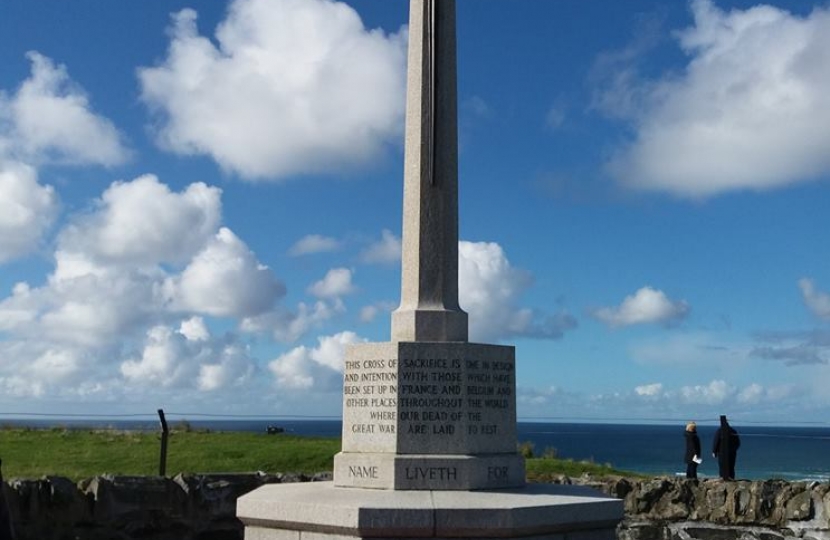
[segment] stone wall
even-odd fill
[[[75,483],[60,477],[45,477],[39,480],[10,480],[3,486],[17,540],[122,540],[138,538],[150,540],[243,540],[243,526],[235,517],[236,498],[262,485],[270,483],[325,480],[332,480],[329,473],[312,476],[253,473],[200,475],[180,474],[174,478],[156,477],[103,476]]]
[[[633,480],[624,478],[595,481],[584,477],[576,482],[592,485],[605,493],[625,500],[625,519],[618,529],[618,540],[778,540],[787,537],[794,537],[821,540],[830,540],[830,484],[815,482],[789,482],[781,480],[726,482],[718,479],[696,480],[659,477],[645,480]],[[570,482],[569,478],[558,481]]]
[[[101,476],[76,484],[64,478],[48,477],[38,480],[11,480],[3,486],[18,540],[114,540],[139,538],[151,540],[243,540],[242,526],[235,516],[235,504],[238,497],[266,483],[330,480],[330,474],[308,476],[253,474],[178,475],[174,478],[148,477]],[[588,477],[573,479],[558,477],[551,482],[590,485],[605,493],[625,500],[625,519],[618,529],[618,540],[782,540],[788,537],[830,540],[830,484],[776,481],[743,481],[725,482],[718,480],[689,481],[677,478],[632,479],[626,478],[595,479]]]

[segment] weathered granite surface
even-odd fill
[[[514,489],[461,491],[388,490],[343,488],[337,487],[330,482],[264,486],[238,500],[237,515],[246,526],[246,535],[254,528],[259,529],[254,537],[263,540],[300,540],[311,537],[326,540],[396,538],[449,538],[478,540],[485,537],[546,539],[615,540],[615,527],[623,517],[623,506],[619,499],[599,493],[594,489],[585,486],[553,484],[537,484]]]
[[[515,353],[514,347],[454,342],[390,342],[361,344],[348,347],[345,360],[342,451],[334,458],[334,479],[337,486],[400,490],[458,490],[521,487],[525,478],[524,460],[516,451]]]
[[[409,342],[466,342],[468,338],[468,317],[458,304],[458,183],[456,17],[455,0],[410,0],[410,7],[404,159],[404,190],[402,231],[401,304],[392,314],[391,340]]]
[[[252,473],[248,474],[180,475],[175,478],[104,476],[75,483],[61,477],[47,477],[37,480],[10,479],[3,485],[18,540],[99,540],[139,538],[157,540],[243,540],[243,528],[235,513],[237,498],[264,484],[332,480],[329,472],[310,477],[305,475]],[[795,538],[830,540],[830,483],[817,482],[688,480],[677,478],[632,479],[628,478],[554,477],[549,482],[590,486],[605,494],[624,500],[625,518],[617,529],[618,540],[781,540]]]

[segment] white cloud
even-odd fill
[[[604,323],[612,327],[621,327],[639,324],[647,324],[651,323],[670,324],[684,319],[688,314],[690,309],[688,304],[684,301],[672,301],[661,291],[647,286],[640,289],[633,295],[627,296],[619,307],[604,307],[593,311],[593,316]]]
[[[396,263],[401,260],[402,250],[401,240],[389,230],[383,230],[381,239],[364,250],[360,256],[361,261],[367,264],[384,263]]]
[[[342,374],[345,349],[347,345],[365,342],[362,338],[351,332],[345,332],[334,335],[318,338],[318,348],[297,347],[271,361],[268,366],[275,378],[278,386],[290,389],[329,388],[337,388],[342,382]]]
[[[317,253],[337,251],[341,246],[341,242],[336,239],[314,234],[316,235],[308,235],[299,240],[290,248],[289,255],[294,256],[299,256]]]
[[[462,241],[459,245],[459,299],[461,306],[469,315],[470,339],[474,341],[491,341],[508,336],[517,318],[521,318],[521,312],[516,306],[519,297],[528,287],[531,280],[528,274],[512,267],[501,247],[494,243],[474,243]]]
[[[308,288],[308,292],[314,296],[323,299],[338,298],[353,293],[355,288],[352,282],[352,271],[346,268],[336,268],[328,271],[325,277],[321,280],[314,283]]]
[[[812,402],[826,393],[826,384],[812,391],[789,384],[766,386],[754,382],[746,383],[729,382],[723,379],[715,379],[708,382],[670,387],[662,383],[652,383],[634,387],[631,391],[617,391],[600,394],[590,394],[577,391],[569,391],[553,387],[519,387],[516,391],[520,417],[539,417],[540,407],[557,411],[556,418],[571,418],[578,422],[588,418],[616,419],[628,421],[655,420],[671,420],[682,423],[695,418],[699,422],[716,422],[718,415],[726,411],[735,419],[762,419],[775,422],[786,422],[794,410],[803,410],[803,392],[808,391]]]
[[[204,246],[205,242],[214,235],[221,219],[221,189],[194,182],[181,193],[174,193],[154,175],[145,175],[128,182],[115,182],[105,191],[92,212],[77,219],[60,235],[60,245],[64,251],[82,252],[103,262],[129,264],[153,265],[164,262],[179,263],[186,261]]]
[[[33,302],[31,296],[32,290],[28,283],[20,282],[15,284],[12,290],[12,295],[0,302],[0,331],[10,331],[35,319],[36,314],[36,310],[32,309]]]
[[[377,316],[380,312],[379,306],[370,305],[362,307],[359,314],[359,318],[361,322],[367,323],[373,321]]]
[[[193,259],[180,276],[170,279],[166,284],[167,292],[172,300],[172,307],[177,310],[190,311],[216,316],[246,317],[258,315],[272,309],[276,301],[285,294],[285,287],[268,268],[257,261],[256,257],[241,240],[227,228],[222,228]]]
[[[58,347],[80,347],[84,349],[100,349],[111,345],[119,340],[128,339],[135,330],[163,309],[163,298],[156,293],[157,275],[135,271],[122,272],[109,268],[94,267],[94,272],[57,278],[53,275],[44,286],[33,288],[24,283],[16,285],[12,295],[0,301],[0,328],[10,333],[12,339],[33,340]]]
[[[611,172],[624,184],[633,188],[666,191],[682,197],[700,198],[739,189],[764,190],[812,179],[830,171],[830,91],[830,9],[818,8],[803,18],[768,5],[726,12],[717,8],[710,0],[692,0],[694,25],[678,33],[680,46],[690,59],[685,71],[656,81],[626,82],[629,93],[640,94],[630,114],[637,132],[632,143],[619,151],[610,164]]]
[[[736,390],[734,387],[722,380],[713,380],[707,385],[684,386],[679,391],[679,395],[685,403],[716,405],[724,403],[729,397],[735,394]]]
[[[360,321],[366,323],[372,322],[376,317],[382,313],[389,313],[397,307],[396,304],[389,302],[380,302],[375,304],[362,307],[359,314]]]
[[[247,346],[230,333],[214,338],[200,314],[239,317],[270,311],[284,290],[278,280],[230,230],[218,227],[221,220],[220,190],[196,183],[175,194],[151,175],[129,182],[117,182],[108,188],[93,208],[82,215],[70,216],[67,227],[58,235],[54,270],[42,284],[16,283],[10,296],[0,299],[0,359],[0,392],[10,396],[61,399],[124,401],[127,397],[160,396],[173,389],[217,392],[249,383],[255,368]],[[181,316],[180,324],[171,324]]]
[[[312,374],[313,366],[309,363],[308,350],[305,346],[300,346],[282,355],[269,363],[268,367],[275,378],[278,386],[284,388],[303,390],[308,389],[314,386],[315,379]]]
[[[636,119],[653,84],[642,80],[640,73],[646,53],[659,46],[664,31],[662,27],[662,18],[658,16],[646,16],[638,19],[631,31],[632,39],[626,46],[620,49],[600,52],[597,56],[589,72],[589,80],[595,87],[590,106],[613,118],[626,119]]]
[[[740,391],[737,396],[737,400],[741,403],[754,404],[760,402],[764,395],[764,388],[760,385],[756,383],[752,383]]]
[[[93,351],[90,347],[67,342],[63,343],[51,341],[49,336],[39,334],[32,338],[0,340],[0,395],[4,396],[7,404],[14,404],[21,398],[33,398],[41,400],[66,399],[75,402],[109,397],[115,370],[106,362],[118,352],[114,349]]]
[[[4,359],[0,367],[0,391],[15,398],[42,397],[54,388],[72,385],[85,370],[83,359],[76,350],[67,347],[55,348],[32,343],[26,344],[18,343],[0,342],[0,355]]]
[[[405,31],[389,37],[379,30],[366,30],[356,12],[344,3],[325,0],[236,0],[230,5],[227,17],[219,26],[214,37],[218,47],[208,38],[198,35],[195,10],[186,9],[175,15],[167,58],[158,66],[138,70],[143,101],[158,115],[158,143],[177,154],[207,154],[223,167],[249,179],[278,179],[297,174],[330,171],[367,162],[402,131],[405,88]]]
[[[484,342],[519,336],[556,339],[561,338],[564,332],[577,326],[576,320],[565,312],[549,315],[517,307],[520,296],[530,286],[531,278],[528,273],[512,267],[501,247],[494,243],[474,243],[462,241],[459,245],[459,299],[461,306],[469,315],[470,339]]]
[[[786,399],[792,395],[793,387],[786,385],[767,387],[757,383],[750,383],[741,388],[735,385],[730,384],[720,378],[705,384],[695,385],[686,385],[676,389],[666,389],[662,384],[658,383],[635,387],[634,394],[649,401],[658,400],[668,406],[683,405],[686,410],[694,411],[716,406],[738,407],[742,409],[746,406],[763,405],[771,408],[776,403]]]
[[[122,143],[122,137],[110,121],[92,112],[88,98],[82,89],[70,79],[64,66],[55,64],[48,58],[36,52],[31,52],[27,55],[32,64],[31,76],[22,83],[15,95],[8,97],[0,91],[0,148],[18,159],[39,161],[46,160],[72,164],[98,164],[108,166],[120,164],[130,156]]]
[[[823,319],[830,319],[830,295],[816,289],[814,281],[803,277],[798,283],[801,290],[803,299],[808,308],[817,316]]]
[[[651,384],[643,385],[635,387],[635,392],[638,396],[647,397],[656,397],[660,396],[663,391],[663,385],[660,383],[653,383]]]
[[[311,305],[304,303],[299,303],[296,312],[280,309],[256,316],[243,319],[240,325],[242,331],[250,333],[266,333],[271,335],[276,341],[284,343],[292,343],[297,341],[312,329],[318,328],[325,322],[346,310],[341,300],[336,299],[331,302],[319,301]]]
[[[540,412],[547,410],[555,410],[557,418],[573,418],[576,422],[593,413],[586,411],[586,405],[590,406],[589,397],[579,392],[568,390],[564,388],[555,386],[539,387],[529,387],[519,386],[517,390],[517,405],[520,418],[540,418]],[[541,414],[542,419],[545,414]]]
[[[245,388],[257,371],[256,366],[250,357],[247,346],[237,343],[226,343],[214,351],[210,363],[204,363],[200,365],[197,381],[198,390],[211,392],[231,388]]]
[[[178,331],[189,341],[207,341],[210,337],[210,333],[202,317],[195,316],[182,322]]]
[[[347,345],[365,342],[366,341],[352,332],[343,332],[332,336],[325,336],[318,339],[319,345],[316,349],[312,350],[310,355],[311,359],[319,364],[341,373],[344,371],[344,359],[345,349]]]
[[[13,295],[0,302],[0,329],[8,333],[8,339],[0,343],[0,358],[14,358],[14,362],[0,364],[0,388],[5,386],[16,395],[63,397],[92,393],[128,394],[137,383],[151,390],[178,387],[196,390],[217,390],[240,384],[248,380],[255,368],[246,346],[237,342],[231,335],[213,339],[201,317],[192,317],[181,322],[178,331],[162,322],[170,318],[160,297],[155,294],[159,281],[152,276],[117,273],[109,269],[102,275],[93,274],[53,282],[35,290],[23,284],[16,286]],[[139,354],[125,358],[125,353],[141,336],[144,328],[149,328]]]
[[[22,163],[4,162],[0,156],[0,263],[22,256],[36,249],[43,235],[54,221],[58,208],[58,200],[53,188],[38,184],[36,170]]]
[[[12,95],[0,89],[0,263],[22,256],[38,248],[41,238],[56,218],[58,207],[58,200],[53,188],[39,184],[36,169],[31,165],[41,163],[114,165],[123,163],[130,155],[122,143],[122,137],[110,121],[94,113],[82,88],[71,80],[64,66],[55,64],[48,58],[36,52],[31,52],[27,55],[32,65],[31,74]]]
[[[147,339],[140,358],[126,360],[120,365],[121,372],[126,379],[131,382],[138,382],[163,386],[170,386],[175,385],[182,379],[186,378],[195,379],[195,375],[187,365],[181,363],[179,359],[184,356],[186,338],[182,335],[165,326],[158,326],[151,329],[147,334]]]
[[[201,391],[214,391],[229,387],[238,386],[251,379],[256,370],[255,365],[249,356],[247,347],[232,340],[212,338],[210,335],[193,337],[186,334],[181,330],[200,323],[191,319],[182,323],[182,329],[177,331],[164,325],[155,326],[148,331],[140,357],[128,359],[121,363],[120,372],[128,383],[158,387],[189,388]]]
[[[77,357],[71,351],[66,349],[60,350],[52,350],[46,351],[32,362],[31,366],[31,370],[38,380],[64,380],[70,376],[76,374],[79,368]]]

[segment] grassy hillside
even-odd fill
[[[7,428],[0,430],[0,456],[4,478],[38,478],[44,475],[57,475],[77,480],[103,474],[142,475],[158,475],[159,467],[160,434],[130,431],[53,428],[48,430]],[[334,454],[340,450],[340,440],[336,438],[300,437],[286,434],[270,435],[260,433],[188,431],[171,431],[168,442],[167,474],[171,476],[181,472],[205,473],[262,471],[271,473],[282,472],[312,473],[332,470]],[[608,467],[590,463],[548,458],[536,458],[527,460],[528,479],[543,480],[561,474],[577,477],[586,471],[596,475],[623,474]]]
[[[58,475],[78,479],[109,473],[129,475],[153,475],[159,472],[160,434],[134,431],[57,429],[46,430],[10,429],[0,430],[0,457],[3,462],[3,478],[20,477],[35,478],[45,475]],[[240,472],[255,471],[278,472],[315,472],[332,470],[333,456],[339,449],[340,443],[338,439],[232,432],[171,431],[168,442],[167,465],[168,476],[182,472]]]

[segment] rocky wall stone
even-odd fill
[[[43,540],[49,540],[53,538],[60,538],[59,531],[92,523],[91,502],[70,480],[60,477],[48,476],[38,480],[28,480],[12,479],[8,485],[7,497],[15,533],[20,538],[37,538]]]
[[[84,493],[94,499],[93,512],[93,521],[107,528],[126,532],[129,536],[140,537],[151,531],[162,530],[179,530],[186,529],[188,501],[186,495],[178,484],[165,477],[107,476],[93,478],[85,487]]]
[[[237,498],[267,483],[318,481],[332,480],[330,472],[316,475],[243,473],[239,474],[181,474],[173,478],[157,477],[101,476],[74,484],[65,478],[47,477],[37,480],[11,480],[3,486],[18,540],[114,540],[138,538],[153,540],[242,540],[244,530],[235,515]],[[687,480],[682,478],[662,477],[644,479],[619,477],[603,478],[558,476],[552,482],[590,486],[604,493],[624,500],[625,518],[618,528],[618,540],[830,540],[830,484],[814,482],[758,481]]]
[[[830,485],[826,483],[787,482],[780,480],[755,481],[689,480],[678,478],[654,478],[645,480],[617,479],[606,480],[603,491],[608,494],[616,493],[625,499],[626,518],[618,527],[618,537],[622,540],[780,540],[786,538],[803,538],[819,540],[830,540]]]

